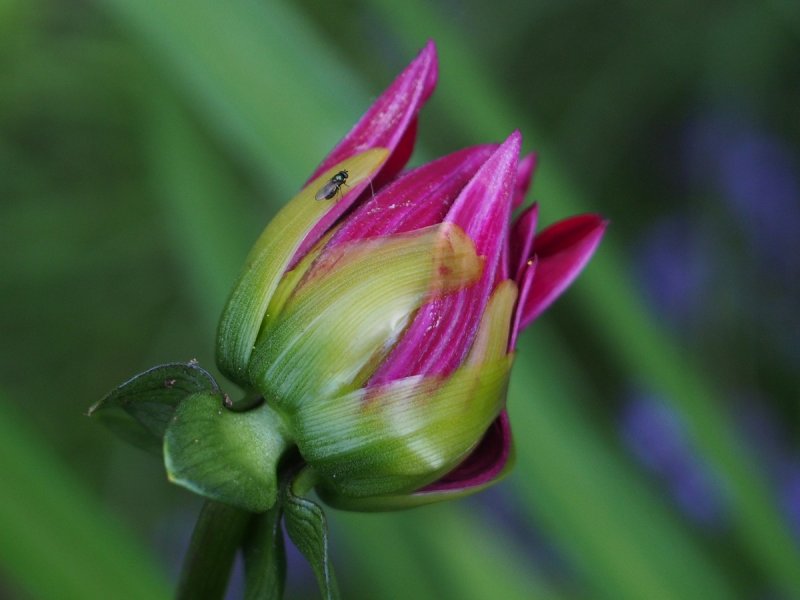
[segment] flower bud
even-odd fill
[[[562,221],[535,237],[536,206],[527,209],[512,223],[511,210],[521,204],[535,165],[532,156],[519,159],[521,136],[515,131],[503,144],[472,147],[400,174],[413,146],[418,111],[433,89],[436,77],[435,49],[430,44],[373,106],[326,159],[296,197],[269,224],[253,248],[223,312],[218,333],[217,356],[220,369],[234,381],[264,397],[286,443],[292,443],[315,474],[318,492],[330,504],[360,510],[399,508],[466,494],[491,484],[508,470],[513,453],[504,401],[518,333],[560,295],[586,263],[601,239],[606,224],[593,214]]]

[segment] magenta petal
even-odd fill
[[[360,239],[406,232],[441,223],[461,191],[481,166],[496,151],[496,146],[485,145],[464,149],[407,172],[359,206],[347,219],[331,240],[329,246]]]
[[[429,98],[435,87],[438,75],[437,55],[434,43],[429,41],[421,52],[372,105],[351,130],[322,162],[308,180],[310,182],[325,171],[349,157],[372,148],[381,147],[389,149],[390,155],[376,177],[376,181],[387,181],[403,168],[411,153],[415,137],[417,116],[424,102]],[[303,256],[324,233],[358,198],[363,190],[369,189],[369,181],[348,190],[340,201],[336,202],[303,241],[291,263],[290,268]]]
[[[462,227],[475,243],[478,254],[497,261],[507,225],[510,208],[511,193],[515,181],[521,138],[520,132],[514,131],[475,175],[453,206],[446,220]]]
[[[530,186],[537,159],[536,154],[529,154],[520,160],[517,170],[517,175],[512,203],[512,210],[517,208],[522,205],[525,196]],[[514,252],[513,231],[504,249],[501,264],[501,272],[498,277],[498,282],[518,275],[523,265],[515,266],[518,260],[514,258]],[[534,220],[534,230],[535,228],[535,218]],[[528,254],[524,254],[526,259]]]
[[[527,155],[520,160],[517,172],[517,176],[512,204],[512,208],[515,209],[521,206],[530,187],[532,179],[538,160],[536,153],[532,153]]]
[[[517,282],[519,289],[510,336],[508,349],[510,353],[515,350],[518,336],[523,327],[523,322],[524,308],[530,295],[538,264],[538,259],[535,257],[524,263],[517,278]]]
[[[440,479],[417,492],[422,493],[438,492],[450,490],[462,490],[489,484],[501,475],[511,455],[512,441],[510,425],[506,410],[503,410],[487,431],[479,444],[461,464],[452,471]]]
[[[373,181],[373,189],[378,189],[393,179],[405,166],[408,162],[413,152],[416,140],[418,125],[418,118],[414,117],[409,124],[401,138],[385,163]]]
[[[430,40],[419,54],[371,106],[356,124],[314,171],[309,181],[348,157],[375,147],[384,147],[393,152],[399,147],[407,131],[415,119],[422,105],[432,94],[438,78],[438,65],[435,44]],[[396,174],[404,164],[394,164]],[[387,164],[393,163],[391,157]]]
[[[512,226],[510,237],[510,267],[513,278],[518,281],[530,256],[534,241],[538,215],[538,204],[535,203],[523,211],[516,220]]]
[[[455,201],[445,220],[459,225],[473,240],[478,254],[484,257],[484,270],[480,280],[470,287],[434,300],[422,307],[400,342],[395,347],[389,357],[377,371],[370,383],[376,385],[418,374],[449,374],[462,362],[467,353],[495,283],[502,250],[506,242],[506,232],[521,140],[520,132],[514,132],[480,168]]]
[[[589,260],[603,236],[607,223],[597,215],[590,214],[577,216],[558,222],[542,231],[534,240],[533,253],[539,260],[532,287],[523,308],[521,327],[524,328],[540,314],[569,286]]]

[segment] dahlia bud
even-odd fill
[[[464,149],[409,171],[401,172],[413,149],[418,112],[436,84],[436,51],[430,43],[325,159],[298,194],[269,223],[251,251],[221,317],[217,340],[217,363],[222,372],[245,389],[255,401],[245,412],[226,410],[231,404],[208,376],[190,370],[193,383],[183,395],[169,394],[169,409],[160,410],[155,429],[131,399],[145,387],[151,396],[172,371],[129,382],[93,409],[123,408],[147,430],[163,436],[166,467],[171,480],[206,496],[255,511],[266,510],[276,502],[278,461],[295,447],[310,482],[328,504],[355,510],[382,510],[416,505],[472,493],[497,481],[510,468],[513,452],[504,399],[518,334],[566,289],[589,259],[603,236],[605,222],[593,214],[563,220],[535,236],[537,209],[533,204],[512,221],[512,211],[521,205],[533,174],[534,156],[520,158],[521,136],[515,131],[503,143]]]

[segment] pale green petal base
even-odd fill
[[[219,325],[217,340],[217,363],[221,371],[232,380],[246,387],[251,387],[247,377],[247,366],[263,321],[268,318],[267,309],[280,280],[302,242],[320,220],[331,208],[335,200],[320,202],[314,199],[315,192],[339,170],[347,168],[350,173],[350,186],[355,189],[359,183],[375,175],[390,153],[386,148],[373,148],[339,163],[303,188],[275,217],[264,230],[247,257],[246,265],[234,287],[223,311]]]
[[[397,235],[346,243],[323,252],[283,304],[282,312],[260,335],[249,364],[249,379],[266,398],[285,414],[292,415],[295,411],[361,387],[407,325],[414,312],[429,298],[456,290],[474,281],[481,275],[482,263],[470,238],[457,226],[446,224]]]
[[[343,495],[324,485],[317,486],[316,490],[320,498],[328,505],[336,509],[359,512],[383,512],[409,509],[445,501],[463,498],[483,490],[499,482],[507,476],[513,468],[516,458],[516,454],[512,445],[510,454],[504,467],[496,477],[476,486],[454,489],[431,491],[419,491],[406,494],[390,494],[367,497],[356,497]]]
[[[483,434],[503,408],[513,354],[485,364],[465,366],[446,379],[413,377],[398,381],[377,390],[359,390],[345,396],[317,402],[295,414],[293,422],[297,443],[303,457],[318,473],[325,487],[347,497],[362,497],[410,493],[436,480],[451,470],[473,450]]]

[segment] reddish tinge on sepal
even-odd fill
[[[460,492],[483,487],[496,481],[509,466],[513,453],[510,423],[507,412],[503,410],[500,415],[489,428],[476,448],[458,467],[437,481],[420,490],[417,494],[426,494],[452,492]]]

